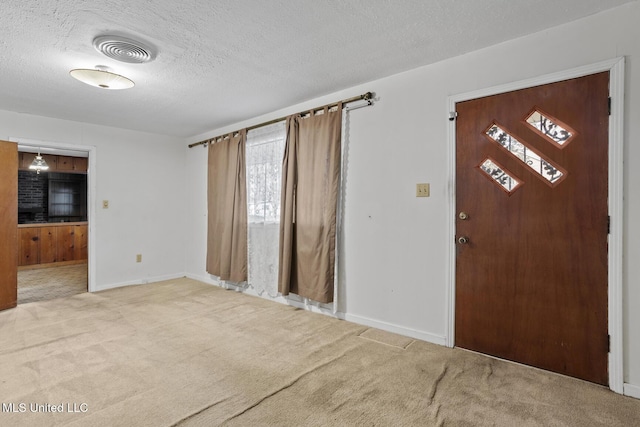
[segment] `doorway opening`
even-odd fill
[[[91,149],[87,150],[62,147],[57,144],[19,140],[18,145],[18,260],[17,286],[18,304],[22,304],[71,296],[90,291],[89,244],[89,223],[92,210],[90,204],[91,195],[89,162]],[[38,151],[49,166],[49,170],[37,172],[28,169]]]

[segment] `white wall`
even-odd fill
[[[437,342],[444,342],[447,308],[447,242],[447,202],[451,190],[447,167],[447,96],[514,82],[626,55],[625,149],[624,262],[624,379],[631,394],[640,393],[640,327],[640,289],[637,283],[640,276],[640,250],[640,225],[631,219],[640,216],[640,193],[632,189],[632,184],[640,182],[640,120],[640,68],[636,63],[640,58],[640,4],[634,3],[549,30],[346,90],[192,138],[191,142],[368,91],[374,91],[379,98],[375,106],[350,112],[347,148],[343,266],[340,310],[350,319]],[[186,271],[195,277],[206,277],[204,266],[206,229],[206,151],[198,147],[187,151],[187,167],[189,219]],[[431,198],[415,199],[415,185],[419,182],[431,182]]]
[[[69,144],[95,147],[95,179],[96,183],[95,206],[95,223],[90,224],[92,244],[95,249],[94,257],[96,262],[95,289],[99,290],[126,284],[140,283],[184,275],[184,220],[185,206],[184,185],[185,157],[183,140],[176,138],[10,112],[0,110],[0,139],[30,139],[48,141],[57,144]],[[143,254],[142,263],[136,263],[135,255],[139,253]],[[109,199],[109,209],[102,209],[102,202]]]

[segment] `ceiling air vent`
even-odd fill
[[[156,54],[151,48],[138,41],[118,36],[105,35],[97,37],[93,40],[93,45],[98,51],[111,58],[122,62],[131,63],[145,63],[153,60]]]

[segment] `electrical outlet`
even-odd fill
[[[104,200],[103,199],[102,204],[103,209],[108,209],[109,207],[109,202],[108,200]]]
[[[429,197],[430,195],[430,184],[428,183],[419,183],[417,184],[416,185],[416,197]]]
[[[137,254],[136,257],[136,261],[137,263],[141,263],[142,261],[142,254]]]

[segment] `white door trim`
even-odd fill
[[[94,292],[98,290],[96,283],[96,223],[95,219],[96,197],[96,147],[32,139],[17,137],[13,137],[8,140],[19,144],[20,145],[41,148],[48,148],[56,150],[67,150],[88,153],[88,166],[87,177],[88,199],[88,210],[87,214],[88,220],[88,292]]]
[[[609,119],[608,200],[608,207],[611,223],[608,245],[608,326],[611,342],[609,357],[609,388],[616,393],[623,393],[624,382],[622,293],[623,289],[622,267],[623,255],[623,119],[624,111],[624,80],[625,58],[619,57],[614,59],[542,76],[534,78],[455,95],[448,97],[448,114],[456,111],[456,103],[469,100],[575,78],[606,71],[610,72],[611,115]],[[448,131],[448,170],[449,184],[448,223],[449,236],[448,247],[448,279],[447,296],[448,304],[445,338],[447,347],[455,346],[455,262],[456,246],[454,240],[455,233],[456,169],[456,133],[455,118],[450,116]]]

